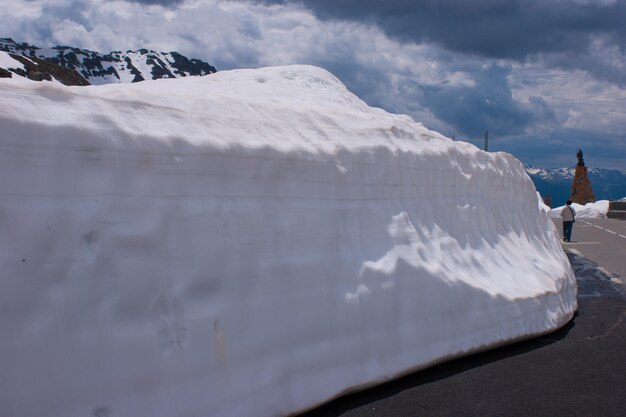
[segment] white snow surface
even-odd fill
[[[3,68],[8,70],[10,68],[16,69],[20,69],[24,70],[24,65],[10,56],[8,52],[0,51],[0,68]]]
[[[550,214],[551,210],[551,208],[547,205],[545,204],[541,195],[539,192],[536,193],[537,197],[538,207],[539,209],[547,214]]]
[[[600,200],[593,203],[588,203],[584,205],[573,203],[571,205],[574,209],[576,213],[576,218],[588,218],[593,219],[602,218],[606,218],[609,208],[609,200]],[[549,215],[553,218],[561,218],[561,212],[565,205],[551,209]]]
[[[486,153],[469,144],[451,141],[406,117],[367,106],[326,71],[308,65],[219,72],[210,76],[71,88],[58,84],[0,80],[0,330],[0,387],[3,416],[91,416],[279,416],[310,408],[348,390],[383,381],[440,361],[555,330],[569,321],[577,307],[575,278],[555,229],[521,163],[506,153]]]

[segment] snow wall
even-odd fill
[[[508,154],[482,152],[472,145],[449,140],[408,118],[366,106],[329,73],[315,67],[299,66],[223,72],[206,77],[92,87],[64,87],[60,83],[0,80],[0,392],[3,416],[278,416],[304,410],[351,389],[379,382],[457,356],[557,329],[570,319],[577,306],[575,279],[550,218],[539,206],[535,190],[521,163]]]

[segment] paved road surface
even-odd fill
[[[574,249],[582,253],[585,257],[595,262],[600,265],[609,272],[608,274],[626,284],[626,220],[612,219],[579,219],[574,223],[572,237],[572,242],[562,242],[565,250]],[[562,239],[562,224],[561,219],[554,219],[560,234]]]
[[[581,219],[574,225],[573,242],[563,244],[575,272],[579,289],[579,314],[562,329],[549,335],[445,363],[374,388],[340,398],[306,414],[301,417],[353,417],[488,416],[585,416],[626,417],[626,300],[623,286],[615,282],[618,273],[621,280],[626,276],[624,269],[624,242],[619,235],[625,235],[626,221],[586,220]],[[613,230],[617,236],[603,230]]]

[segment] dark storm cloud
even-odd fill
[[[490,136],[489,148],[493,151],[503,151],[511,153],[529,165],[543,167],[570,167],[576,164],[576,153],[579,147],[583,149],[586,165],[592,168],[599,167],[624,170],[624,164],[616,155],[626,155],[626,137],[622,135],[607,135],[580,129],[557,128],[543,135],[522,135],[514,137],[500,137],[496,135]],[[483,146],[480,140],[472,142],[478,146]]]
[[[260,0],[265,3],[300,3],[311,9],[322,19],[339,19],[354,20],[377,25],[389,35],[403,41],[428,42],[437,44],[449,50],[492,58],[523,60],[543,54],[560,54],[560,58],[551,61],[556,67],[584,69],[594,73],[597,77],[622,84],[626,84],[626,75],[614,71],[610,62],[615,56],[607,56],[602,63],[602,57],[589,61],[589,52],[599,47],[617,46],[622,57],[626,52],[626,1],[570,0],[410,0]],[[603,39],[602,45],[598,46],[597,39]]]
[[[514,99],[506,77],[511,72],[509,67],[493,66],[481,72],[477,72],[472,75],[476,85],[445,86],[422,86],[418,87],[422,94],[420,101],[426,105],[439,119],[444,121],[461,133],[469,137],[480,137],[486,129],[498,135],[518,135],[526,131],[533,125],[554,123],[556,118],[553,112],[544,100],[538,97],[531,98],[529,103],[520,103]]]

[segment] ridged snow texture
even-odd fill
[[[483,152],[470,145],[449,140],[408,118],[368,107],[323,69],[300,66],[224,72],[201,78],[156,81],[132,85],[71,88],[49,83],[0,81],[0,330],[0,389],[4,416],[277,416],[309,408],[349,389],[381,381],[453,357],[554,330],[569,321],[576,307],[576,281],[549,217],[539,206],[534,188],[520,163],[508,154]]]

